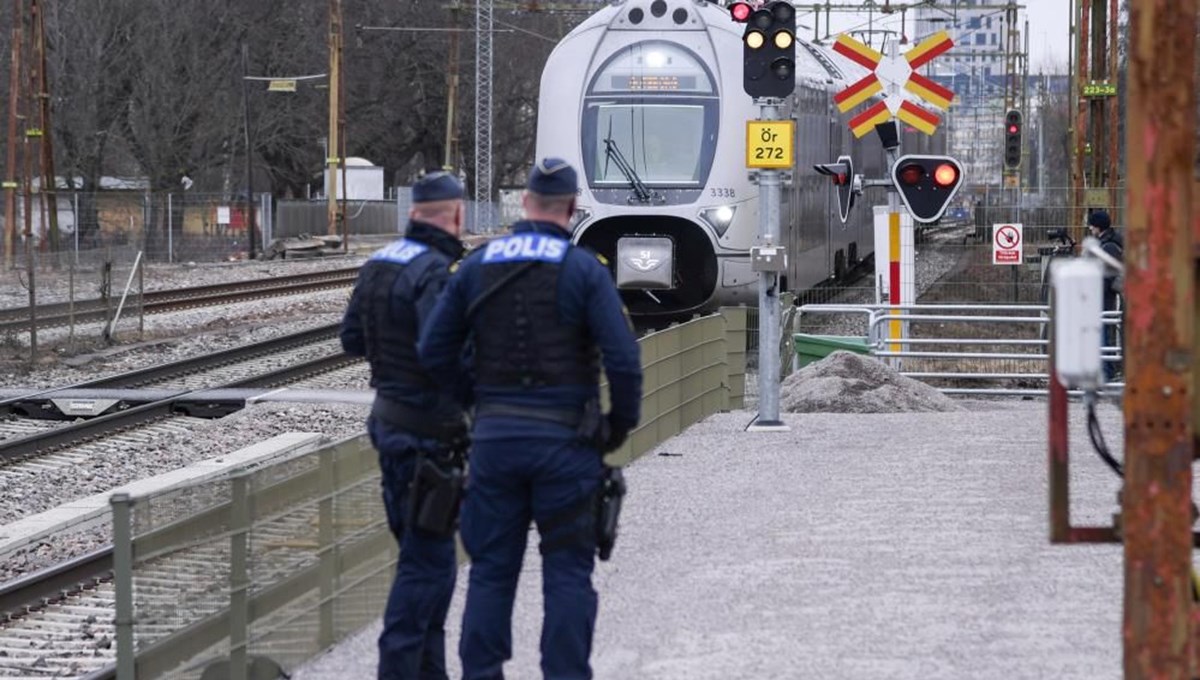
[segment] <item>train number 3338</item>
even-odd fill
[[[747,121],[746,166],[752,168],[772,169],[781,168],[789,168],[793,166],[794,121]]]

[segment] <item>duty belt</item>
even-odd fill
[[[413,407],[404,403],[376,396],[372,406],[371,415],[390,425],[407,431],[415,436],[440,439],[450,439],[464,432],[465,426],[461,418],[456,420],[447,418],[443,414]]]
[[[577,410],[567,410],[502,403],[492,402],[477,405],[474,414],[475,419],[486,417],[520,417],[546,421],[564,426],[573,429],[578,428],[583,419],[583,413]]]

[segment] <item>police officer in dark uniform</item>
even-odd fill
[[[502,665],[512,655],[511,616],[531,519],[538,525],[543,566],[544,619],[541,640],[542,669],[546,679],[591,678],[590,656],[598,599],[590,581],[597,548],[595,502],[604,472],[602,454],[618,447],[639,419],[642,379],[638,346],[609,271],[594,254],[570,244],[568,227],[576,204],[577,172],[562,159],[544,159],[533,169],[523,201],[526,219],[515,224],[511,235],[491,241],[468,256],[452,278],[421,335],[420,359],[435,374],[455,370],[464,341],[473,342],[474,404],[470,484],[462,510],[461,536],[472,561],[460,648],[465,680],[503,678]],[[609,383],[612,408],[606,416],[599,413],[599,366],[603,364]]]
[[[1123,239],[1111,225],[1111,218],[1107,211],[1100,209],[1091,212],[1087,221],[1090,235],[1098,239],[1104,252],[1118,261],[1123,261]],[[1119,309],[1118,303],[1117,274],[1106,267],[1103,282],[1103,307],[1105,311],[1115,311]],[[1123,345],[1122,339],[1117,327],[1105,324],[1102,335],[1105,346]],[[1121,362],[1106,362],[1102,365],[1106,381],[1112,382],[1121,368]]]
[[[439,536],[407,524],[409,493],[419,453],[443,449],[448,441],[465,438],[464,416],[458,403],[440,390],[431,375],[419,365],[416,348],[418,336],[448,278],[451,265],[464,253],[459,237],[464,219],[463,186],[452,174],[440,171],[424,175],[413,187],[410,222],[403,238],[374,253],[363,266],[344,317],[340,338],[346,352],[368,359],[376,397],[366,426],[379,455],[385,508],[390,528],[401,547],[396,576],[388,599],[379,644],[379,678],[438,680],[446,679],[444,625],[456,578],[456,552],[452,534]]]

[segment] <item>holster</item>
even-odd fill
[[[406,525],[442,537],[451,537],[456,528],[465,481],[465,463],[463,453],[449,448],[419,453],[415,467],[414,477],[410,486],[409,500],[406,512]]]
[[[590,399],[584,405],[582,416],[577,429],[577,434],[581,443],[602,452],[609,436],[607,419],[602,410],[599,399]]]
[[[610,558],[618,533],[618,522],[627,488],[621,468],[606,466],[598,494],[596,531],[598,558],[605,562]]]

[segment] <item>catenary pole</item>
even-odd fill
[[[9,90],[9,111],[7,133],[6,166],[6,175],[3,185],[5,196],[4,260],[5,268],[12,268],[15,264],[16,257],[15,253],[17,228],[16,208],[18,191],[20,187],[18,168],[18,146],[17,142],[20,99],[21,62],[23,35],[23,11],[22,0],[13,0],[13,16]]]
[[[1124,677],[1128,680],[1184,680],[1196,676],[1192,663],[1192,466],[1195,450],[1194,391],[1196,255],[1194,251],[1196,223],[1192,197],[1196,115],[1195,49],[1196,3],[1167,0],[1132,0],[1130,8],[1127,140],[1126,300],[1125,481],[1122,493],[1122,527],[1125,561],[1124,638]]]

